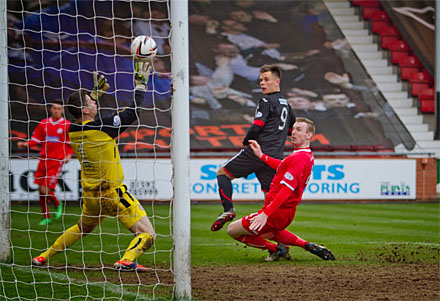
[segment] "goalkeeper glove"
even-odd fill
[[[97,71],[94,71],[93,74],[94,85],[93,90],[90,95],[90,96],[93,100],[98,101],[101,96],[110,88],[110,86],[107,82],[107,80],[104,75],[100,74],[99,75]]]
[[[152,68],[150,63],[148,62],[137,61],[136,63],[135,61],[135,70],[134,79],[136,87],[136,90],[147,91],[147,86],[150,73]]]

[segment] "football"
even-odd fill
[[[155,56],[157,52],[157,48],[156,43],[152,37],[148,36],[137,36],[131,43],[131,53],[134,57],[136,59],[142,61],[151,61]]]

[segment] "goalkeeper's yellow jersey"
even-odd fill
[[[71,141],[71,145],[81,165],[81,178],[82,188],[88,190],[103,190],[115,188],[122,184],[124,177],[119,153],[115,139],[105,132],[88,125],[92,122],[84,122],[79,126],[71,126],[69,134]]]
[[[119,112],[110,116],[104,117],[99,116],[93,121],[85,121],[80,124],[75,122],[71,123],[69,130],[69,136],[71,141],[71,145],[81,165],[81,185],[84,190],[101,190],[114,189],[122,184],[124,177],[119,153],[115,138],[122,132],[127,129],[130,124],[137,119],[137,110],[134,104],[132,106]],[[136,90],[136,105],[142,102],[144,93]]]

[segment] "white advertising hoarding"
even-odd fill
[[[172,179],[172,170],[171,161],[167,159],[123,159],[122,164],[125,178],[124,182],[128,187],[129,191],[140,200],[170,200],[173,194]],[[10,200],[38,200],[39,198],[37,185],[33,183],[34,179],[33,175],[38,165],[38,159],[23,160],[13,159],[10,165],[10,179],[11,187]],[[60,180],[56,187],[55,192],[58,197],[65,200],[78,200],[80,195],[80,163],[76,160],[71,160],[68,164],[64,165]]]
[[[416,160],[350,159],[316,159],[311,178],[303,196],[303,200],[340,200],[363,199],[416,199]],[[225,160],[217,159],[193,159],[191,163],[191,198],[195,200],[214,200],[219,199],[217,191],[216,170]],[[253,173],[247,180],[242,178],[233,181],[233,200],[263,200],[263,194],[260,190],[260,184]]]
[[[317,200],[390,199],[416,199],[416,160],[388,159],[316,159],[311,178],[302,199]],[[125,175],[125,181],[131,193],[141,200],[169,200],[173,197],[172,176],[172,167],[170,159],[123,159],[122,164]],[[219,200],[216,174],[217,168],[227,160],[224,159],[190,159],[190,195],[192,200]],[[11,200],[38,200],[38,187],[33,182],[33,175],[39,160],[25,160],[13,159],[10,164],[11,190],[10,196]],[[77,160],[73,160],[64,166],[61,179],[55,191],[60,198],[68,200],[78,200],[80,193],[79,181],[80,173],[80,167]],[[253,173],[247,179],[241,178],[233,181],[233,200],[263,200],[264,196],[260,189],[260,184]]]

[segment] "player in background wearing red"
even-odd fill
[[[314,164],[314,157],[310,149],[310,142],[315,130],[314,123],[307,118],[296,118],[291,137],[294,148],[294,152],[283,160],[273,158],[263,153],[258,143],[254,140],[250,140],[250,146],[257,157],[274,169],[277,169],[262,209],[230,224],[227,231],[231,237],[249,246],[266,250],[272,254],[273,261],[283,257],[289,259],[288,248],[283,245],[299,246],[325,260],[335,260],[334,255],[326,248],[300,238],[286,229],[293,221],[297,207],[300,203]],[[278,241],[278,245],[267,240]]]
[[[275,174],[275,171],[259,159],[255,155],[249,147],[249,140],[256,140],[260,144],[263,151],[267,154],[278,159],[282,159],[287,136],[295,120],[295,116],[292,111],[286,99],[280,94],[281,69],[275,65],[263,65],[260,69],[260,86],[264,95],[260,101],[256,111],[254,121],[243,141],[244,148],[221,167],[219,169],[217,173],[217,178],[219,193],[224,210],[214,222],[211,227],[211,231],[217,231],[221,229],[225,223],[234,219],[236,215],[233,207],[232,196],[233,192],[232,185],[232,180],[236,178],[246,177],[250,174],[255,173],[261,185],[261,190],[266,193],[270,189],[270,184]]]
[[[41,121],[35,129],[29,141],[21,141],[17,143],[18,148],[32,147],[40,145],[40,158],[38,166],[34,176],[34,183],[39,185],[39,201],[43,214],[43,218],[38,225],[44,226],[52,223],[48,207],[48,200],[55,206],[55,215],[54,219],[57,220],[62,216],[63,209],[62,202],[55,196],[54,191],[59,179],[63,164],[67,163],[71,158],[73,154],[73,150],[70,145],[70,141],[67,133],[71,122],[63,118],[64,110],[61,102],[53,102],[50,107],[51,116]]]

